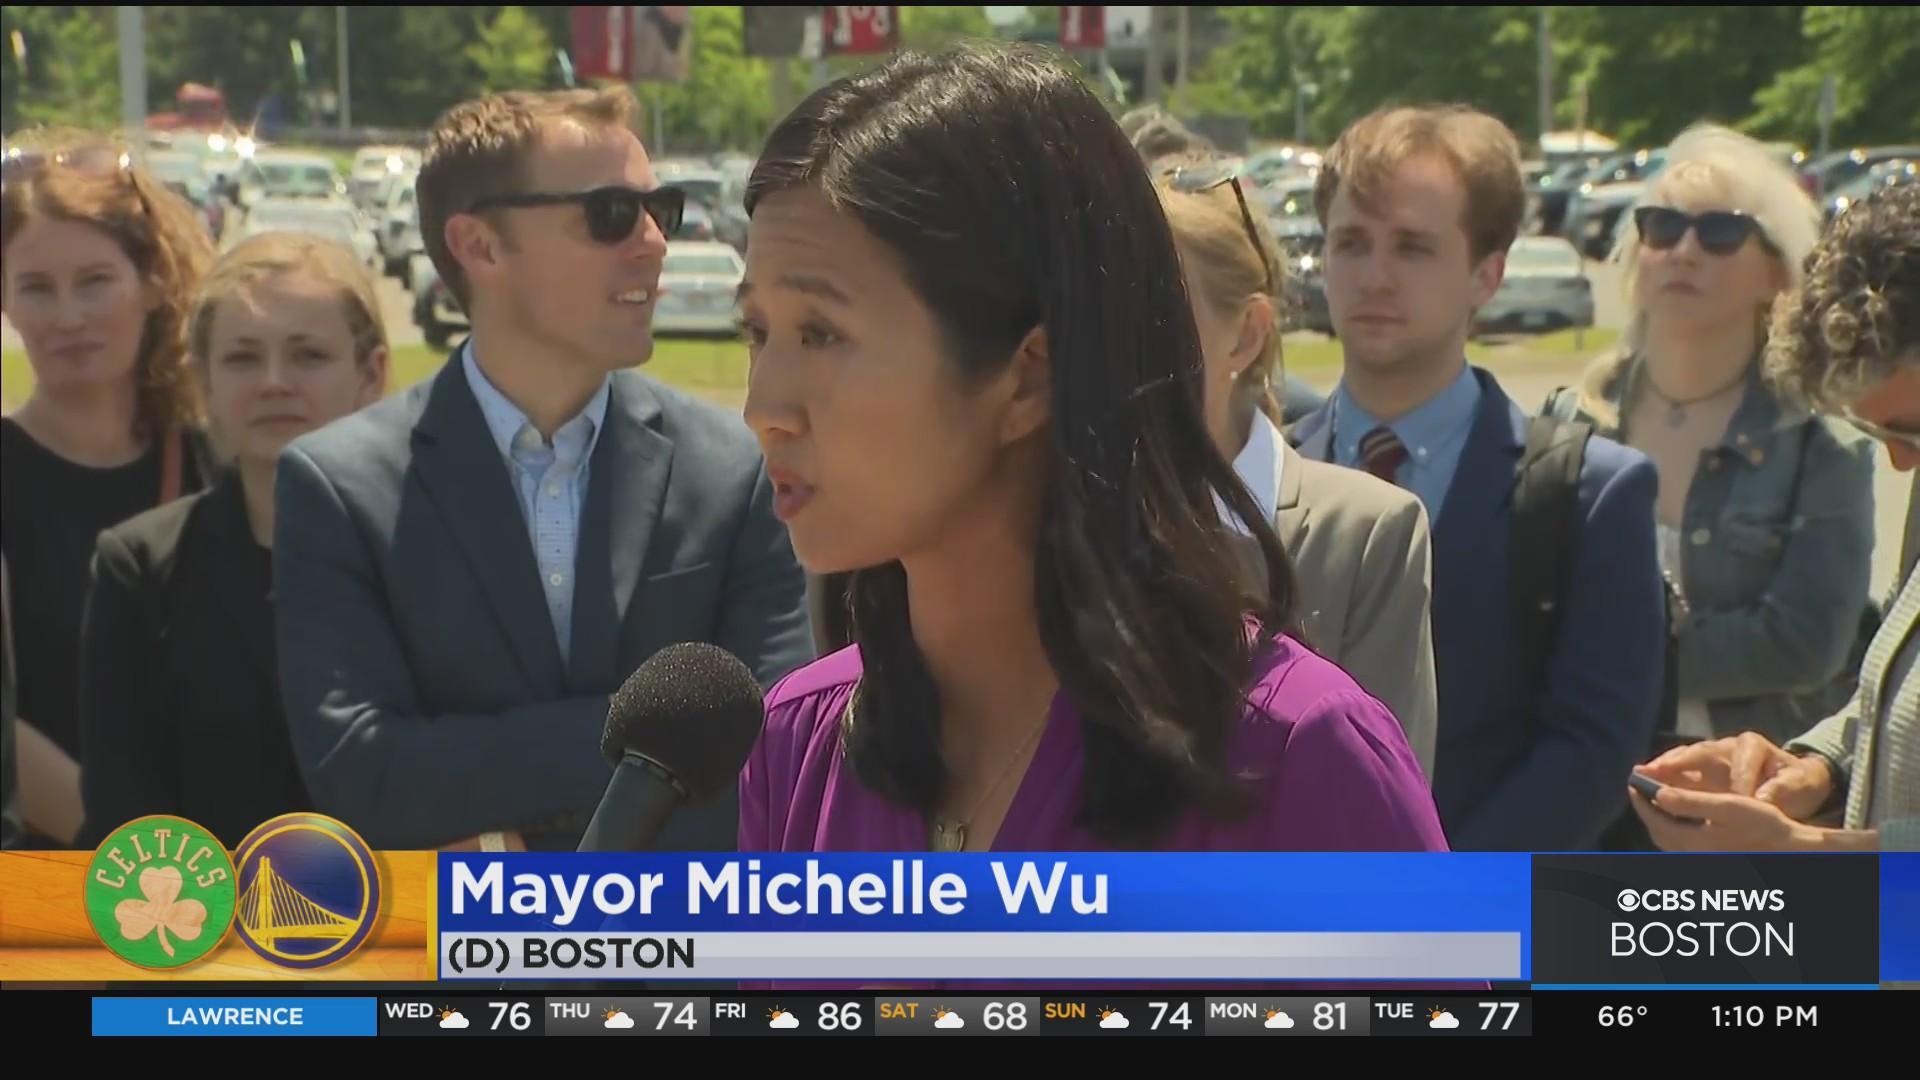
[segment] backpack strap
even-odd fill
[[[1557,634],[1564,594],[1570,581],[1579,537],[1578,489],[1587,442],[1594,431],[1589,424],[1540,415],[1529,422],[1525,451],[1516,467],[1509,560],[1510,611],[1518,669],[1532,687],[1541,683]]]

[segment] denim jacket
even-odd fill
[[[1855,654],[1866,613],[1875,527],[1873,442],[1841,423],[1783,403],[1762,380],[1757,363],[1722,442],[1703,451],[1683,508],[1681,574],[1687,604],[1673,621],[1679,697],[1706,700],[1716,736],[1724,737],[1752,729],[1781,744],[1846,701],[1856,672],[1845,670]],[[1613,419],[1602,423],[1572,391],[1558,391],[1548,401],[1549,412],[1594,423],[1599,434],[1625,442],[1620,418],[1630,411],[1643,364],[1624,353],[1594,369],[1584,384],[1585,396],[1607,402]]]

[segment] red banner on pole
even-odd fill
[[[853,55],[883,53],[897,49],[899,38],[899,6],[827,6],[822,9],[822,32],[825,54],[830,55]]]
[[[1061,6],[1060,43],[1065,49],[1098,49],[1106,46],[1105,6]]]
[[[577,77],[628,81],[633,73],[633,8],[628,6],[575,6],[571,8],[572,60]]]

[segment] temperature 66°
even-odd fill
[[[1636,1019],[1645,1017],[1648,1012],[1647,1006],[1604,1006],[1599,1009],[1598,1022],[1601,1027],[1617,1027],[1624,1028],[1633,1026]]]

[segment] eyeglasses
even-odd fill
[[[1712,211],[1693,216],[1666,206],[1641,206],[1634,209],[1634,220],[1641,242],[1652,250],[1668,250],[1678,245],[1690,229],[1695,231],[1701,249],[1715,256],[1728,256],[1737,252],[1751,235],[1757,235],[1770,252],[1774,249],[1759,222],[1747,214],[1731,211]]]
[[[1920,451],[1920,432],[1896,430],[1862,418],[1850,410],[1843,413],[1846,420],[1862,433],[1885,444],[1897,444],[1915,451]]]
[[[611,245],[625,241],[638,225],[642,208],[656,222],[664,234],[671,236],[680,229],[685,210],[685,191],[675,187],[659,187],[647,192],[622,186],[609,186],[578,193],[526,193],[499,195],[481,199],[472,205],[470,212],[499,208],[522,208],[574,204],[583,206],[590,235],[596,243]]]
[[[1230,185],[1240,212],[1247,237],[1262,265],[1264,278],[1264,293],[1273,295],[1275,285],[1273,269],[1268,259],[1265,246],[1261,241],[1237,171],[1237,164],[1230,162],[1216,162],[1192,166],[1176,167],[1163,174],[1172,189],[1183,193],[1198,194],[1214,190],[1224,185]]]

